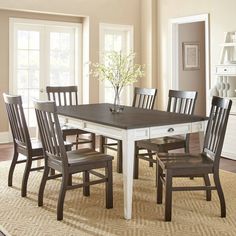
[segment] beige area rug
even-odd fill
[[[0,224],[10,235],[21,236],[85,236],[107,235],[112,236],[119,235],[126,236],[177,235],[236,235],[236,174],[221,171],[221,177],[225,194],[227,206],[227,218],[220,218],[220,207],[218,197],[214,190],[212,202],[206,202],[204,192],[173,192],[173,213],[172,222],[164,222],[164,205],[157,205],[155,201],[156,197],[155,179],[155,168],[149,168],[147,162],[141,162],[140,180],[134,180],[133,215],[133,219],[128,221],[123,219],[123,204],[122,175],[116,173],[114,168],[114,208],[109,210],[105,209],[104,205],[104,184],[91,186],[91,197],[83,197],[81,188],[67,192],[64,208],[64,220],[59,223],[56,219],[56,206],[60,184],[60,180],[50,180],[46,186],[44,201],[44,207],[37,207],[37,195],[42,172],[35,172],[30,175],[27,198],[20,197],[20,189],[23,172],[23,166],[17,166],[14,177],[14,187],[7,187],[7,177],[10,162],[0,162]],[[201,184],[203,180],[199,179],[190,180],[188,179],[178,179],[174,184],[179,184],[186,185],[190,183]],[[73,180],[78,183],[80,176],[75,176]]]

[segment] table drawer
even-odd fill
[[[208,121],[206,120],[207,121],[200,122],[196,122],[192,123],[191,133],[200,132],[201,131],[205,131],[205,127],[206,127]]]
[[[216,74],[219,75],[236,75],[236,65],[220,65],[216,66]]]
[[[150,130],[150,138],[160,137],[167,136],[183,134],[190,133],[191,131],[191,124],[185,124],[181,125],[166,126],[158,127],[152,127]]]

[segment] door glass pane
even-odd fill
[[[105,45],[104,43],[105,47],[105,51],[112,51],[114,46],[113,45],[114,41],[113,37],[114,38],[112,34],[107,33],[106,35],[105,33]]]
[[[39,50],[40,48],[39,32],[35,31],[30,31],[29,34],[29,49],[32,49]]]
[[[39,56],[40,56],[39,51],[34,50],[30,50],[29,53],[29,67],[32,69],[39,69],[39,65],[40,61]]]
[[[29,59],[28,54],[28,50],[18,50],[18,59],[17,57],[18,64],[17,62],[18,68],[23,68],[21,69],[26,68],[28,67]]]
[[[122,52],[122,36],[120,35],[114,35],[114,51],[120,52],[121,50]]]
[[[39,89],[40,87],[39,74],[39,70],[30,70],[29,73],[30,80],[29,81],[29,87],[31,88],[35,88]]]
[[[28,115],[29,119],[28,126],[31,127],[36,127],[37,125],[37,121],[36,117],[35,110],[33,107],[32,109],[28,109]]]
[[[18,71],[17,69],[17,87],[20,88],[28,88],[28,70],[23,70],[19,69]]]
[[[29,41],[29,33],[30,32],[26,31],[19,30],[17,36],[18,36],[17,47],[19,49],[28,49]]]
[[[72,45],[74,35],[73,33],[55,32],[50,32],[50,85],[53,85],[62,86],[74,84],[75,79],[74,68],[74,55],[73,51],[74,45]]]
[[[22,104],[25,109],[27,109],[29,104],[27,103],[29,102],[28,95],[29,90],[27,89],[18,89],[17,91],[17,95],[20,95],[22,98]]]
[[[35,98],[39,99],[39,86],[40,88],[39,82],[40,60],[40,33],[37,31],[25,30],[23,31],[18,29],[17,33],[18,37],[17,38],[17,44],[18,48],[17,53],[17,65],[16,74],[17,84],[16,82],[17,89],[16,87],[17,94],[22,96],[22,100],[24,109],[26,113],[26,120],[28,124],[35,126],[35,116],[33,112],[28,111],[33,108],[33,104],[32,99]]]
[[[29,92],[28,97],[29,95],[29,101],[28,106],[29,108],[33,108],[34,107],[33,102],[33,100],[37,99],[38,101],[39,97],[39,90],[37,89],[30,89]]]

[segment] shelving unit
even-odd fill
[[[215,73],[217,76],[217,83],[216,88],[219,96],[226,97],[230,98],[233,102],[227,128],[226,133],[225,139],[222,152],[222,156],[235,160],[236,160],[236,144],[235,140],[236,134],[236,31],[231,32],[226,32],[225,34],[224,43],[219,45],[223,48],[221,50],[220,61],[218,65],[216,65],[216,69]]]

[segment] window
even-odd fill
[[[81,71],[80,67],[79,59],[81,56],[79,48],[81,48],[81,26],[78,24],[59,22],[32,20],[18,19],[12,18],[10,21],[10,93],[15,94],[22,95],[23,105],[28,125],[31,131],[35,130],[36,124],[36,119],[33,104],[33,99],[46,99],[45,88],[48,85],[62,86],[65,85],[80,85],[80,75],[77,71]]]
[[[106,24],[100,24],[100,51],[101,53],[100,60],[101,62],[105,59],[101,56],[108,52],[115,51],[119,52],[120,51],[123,53],[128,53],[133,51],[133,26],[126,25]],[[114,99],[114,92],[112,87],[109,81],[100,81],[100,89],[99,94],[100,94],[99,98],[100,102],[113,103]],[[128,86],[128,87],[124,89],[121,95],[121,103],[126,105],[130,105],[131,104],[131,100],[133,88],[132,86]]]

